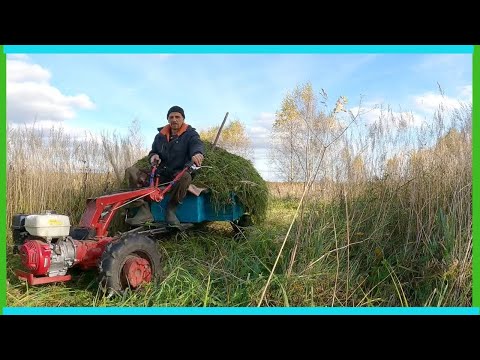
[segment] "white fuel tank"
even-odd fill
[[[70,221],[68,216],[50,213],[49,211],[44,214],[38,214],[28,215],[25,219],[25,228],[29,234],[41,237],[56,238],[68,236],[70,231]]]

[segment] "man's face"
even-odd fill
[[[173,112],[169,114],[168,121],[170,125],[173,130],[179,130],[182,125],[183,125],[184,121],[183,117],[182,116],[179,112]]]

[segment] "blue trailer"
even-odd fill
[[[188,191],[182,202],[177,208],[176,213],[177,217],[181,223],[189,223],[196,224],[205,222],[222,221],[226,221],[235,222],[245,215],[245,211],[244,207],[239,201],[236,195],[232,193],[227,204],[216,208],[211,201],[211,194],[207,191],[203,191],[198,196]],[[166,208],[170,198],[170,193],[160,202],[151,204],[151,211],[155,221],[161,223],[165,222],[165,216]]]

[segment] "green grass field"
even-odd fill
[[[344,209],[332,204],[312,204],[304,211],[302,220],[292,227],[291,239],[287,241],[262,302],[262,306],[471,306],[471,267],[453,254],[455,238],[445,238],[437,248],[406,242],[398,227],[402,214],[386,214],[381,224],[365,214],[369,203],[358,203],[351,208],[350,222],[348,239]],[[175,306],[188,307],[211,306],[257,306],[298,204],[294,199],[275,199],[271,204],[266,222],[235,235],[229,223],[212,223],[200,230],[193,230],[163,238],[157,242],[163,257],[164,278],[139,290],[107,299],[99,291],[96,271],[71,271],[73,278],[70,282],[29,287],[16,278],[13,271],[19,264],[18,256],[8,253],[7,306],[96,306]],[[444,220],[440,217],[436,221],[439,228],[434,236],[444,236],[451,232],[448,215]]]

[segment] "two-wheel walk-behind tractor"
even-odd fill
[[[85,270],[98,268],[100,288],[109,295],[121,292],[128,288],[133,289],[162,276],[162,259],[154,238],[160,234],[167,233],[173,230],[183,230],[198,223],[214,221],[228,221],[241,227],[248,217],[236,196],[232,193],[231,202],[222,209],[215,208],[211,202],[209,190],[196,193],[189,192],[177,209],[176,214],[180,222],[180,226],[172,227],[165,224],[165,213],[169,196],[168,192],[186,171],[192,172],[200,169],[192,164],[188,164],[167,186],[159,186],[155,166],[152,170],[150,186],[133,190],[125,191],[88,199],[86,209],[82,216],[78,226],[72,227],[68,216],[47,212],[40,214],[18,214],[13,216],[12,229],[15,246],[14,250],[20,254],[23,269],[16,270],[17,277],[33,285],[71,280],[69,269],[75,267]],[[108,229],[113,218],[118,209],[139,199],[149,200],[154,221],[115,236],[109,236]]]

